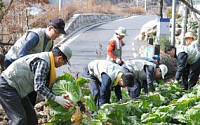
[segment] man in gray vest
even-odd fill
[[[122,55],[122,46],[124,46],[125,45],[123,41],[123,39],[126,35],[127,37],[126,28],[122,27],[119,27],[116,31],[115,29],[115,33],[109,42],[107,49],[107,59],[105,60],[111,61],[120,65],[124,64],[123,63],[122,58],[121,59]]]
[[[166,53],[172,57],[178,59],[178,66],[177,71],[175,77],[175,82],[178,82],[182,76],[182,80],[181,87],[185,89],[186,90],[190,89],[191,87],[195,86],[199,78],[200,70],[200,53],[193,48],[192,47],[188,47],[181,45],[177,46],[177,47],[170,45],[166,45],[165,48],[165,53]],[[189,81],[188,79],[189,76]]]
[[[47,51],[51,51],[52,48],[54,43],[53,44],[53,40],[54,40],[60,36],[62,34],[66,34],[64,30],[65,24],[63,20],[59,18],[54,18],[56,19],[51,20],[48,27],[46,28],[41,28],[29,30],[19,39],[16,42],[11,48],[5,56],[4,65],[4,70],[13,62],[18,59],[26,55],[43,52]],[[29,96],[34,107],[35,104],[37,94],[34,92],[30,94],[29,95]]]
[[[145,60],[139,59],[132,59],[130,60],[125,62],[122,66],[126,72],[128,72],[133,73],[135,80],[135,82],[134,87],[128,87],[128,90],[130,97],[134,99],[135,98],[139,96],[141,91],[142,86],[143,86],[145,93],[148,94],[148,88],[147,86],[148,84],[151,90],[151,91],[155,91],[154,85],[153,84],[154,78],[158,78],[162,77],[164,80],[164,77],[167,73],[168,72],[168,68],[164,65],[163,64],[158,66],[157,67],[155,63]],[[142,81],[142,85],[141,83]]]
[[[32,92],[35,91],[45,98],[53,100],[61,105],[66,108],[71,108],[71,101],[67,100],[60,96],[57,96],[51,92],[50,93],[49,87],[55,82],[56,78],[55,68],[59,67],[67,63],[69,64],[69,61],[72,55],[70,48],[65,45],[61,45],[61,46],[53,48],[52,52],[44,52],[35,54],[31,54],[18,59],[11,64],[7,69],[3,71],[0,77],[0,103],[5,111],[9,119],[9,125],[37,125],[37,117],[33,107],[27,95]]]
[[[95,101],[98,106],[100,106],[106,103],[110,103],[111,88],[114,88],[114,90],[118,100],[122,99],[121,91],[121,87],[127,87],[127,86],[131,87],[134,85],[133,80],[134,82],[134,78],[133,74],[129,73],[125,73],[125,72],[121,66],[112,62],[104,60],[94,60],[87,65],[89,66],[85,68],[85,73],[84,75],[92,80],[90,84],[89,85],[89,89],[91,90],[92,94],[95,98]]]

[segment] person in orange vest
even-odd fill
[[[56,75],[55,68],[59,67],[67,63],[69,64],[72,53],[71,49],[66,45],[62,44],[62,45],[58,47],[54,47],[51,52],[44,52],[35,54],[31,54],[18,59],[11,64],[6,70],[4,70],[0,76],[0,103],[5,111],[8,117],[10,125],[38,125],[36,113],[27,95],[32,92],[35,91],[45,98],[55,101],[61,105],[66,108],[70,108],[72,103],[70,100],[68,100],[61,96],[57,96],[49,90],[49,89],[56,80]]]

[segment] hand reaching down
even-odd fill
[[[54,101],[61,105],[65,108],[70,108],[72,106],[72,102],[69,100],[65,99],[61,96],[56,96]]]

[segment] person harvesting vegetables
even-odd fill
[[[151,91],[155,91],[154,84],[153,86],[153,82],[155,78],[159,79],[161,76],[164,80],[164,76],[167,74],[168,70],[167,66],[166,66],[162,64],[158,66],[156,66],[156,64],[146,60],[138,59],[131,59],[133,60],[126,61],[122,66],[126,72],[128,72],[133,73],[133,74],[135,78],[135,82],[134,87],[128,87],[128,91],[131,98],[135,98],[139,96],[141,91],[141,82],[142,80],[142,85],[144,88],[145,93],[148,94],[148,88],[147,86],[148,84],[151,90]]]
[[[69,61],[72,55],[72,51],[68,46],[64,44],[53,48],[52,52],[44,52],[36,54],[27,55],[15,61],[4,71],[2,73],[0,77],[0,103],[5,111],[9,119],[9,124],[14,125],[37,125],[37,119],[36,114],[32,105],[27,95],[32,92],[35,91],[44,97],[53,100],[61,105],[66,108],[70,108],[72,102],[68,100],[61,96],[57,96],[48,89],[50,88],[56,79],[56,75],[55,68],[59,67],[67,63],[70,64]]]
[[[54,18],[56,19],[51,20],[47,28],[43,28],[31,29],[26,32],[21,38],[16,41],[16,42],[11,48],[5,56],[4,63],[4,70],[12,63],[16,60],[24,56],[31,54],[43,52],[47,52],[52,50],[54,42],[53,40],[54,40],[60,36],[62,34],[66,34],[66,32],[64,30],[65,24],[64,20],[63,20],[59,18]],[[35,105],[37,94],[36,92],[33,92],[28,95],[33,106]]]
[[[94,60],[89,63],[87,67],[85,67],[85,75],[92,80],[90,84],[89,82],[89,89],[91,90],[92,94],[95,98],[95,101],[98,106],[100,106],[106,103],[110,103],[111,88],[114,88],[114,90],[118,100],[122,99],[121,88],[122,87],[127,87],[127,86],[131,87],[135,84],[133,84],[134,78],[133,74],[129,73],[125,73],[125,72],[121,66],[112,62],[104,60]]]
[[[178,59],[178,66],[175,77],[175,82],[179,82],[179,81],[182,76],[182,80],[181,87],[185,89],[186,90],[190,89],[191,87],[195,86],[198,80],[200,72],[200,53],[193,48],[192,47],[188,47],[181,45],[180,45],[176,47],[172,45],[166,45],[165,48],[165,53],[166,53],[172,57]]]

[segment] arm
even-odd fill
[[[48,83],[47,84],[48,80],[47,82],[49,71],[48,64],[45,60],[39,59],[31,63],[30,68],[31,66],[31,69],[34,73],[35,74],[34,79],[34,90],[40,94],[44,97],[48,99],[54,100],[55,99],[55,95],[54,94],[50,92],[50,90],[46,87]]]
[[[153,85],[154,77],[154,67],[149,65],[146,65],[145,68],[146,73],[147,77],[146,82],[147,80],[147,83],[152,91],[155,91],[155,89]]]
[[[177,58],[178,60],[178,66],[175,77],[176,80],[179,80],[182,75],[183,69],[184,69],[186,65],[186,61],[188,56],[187,53],[183,52],[179,53]]]
[[[116,60],[118,58],[111,52],[114,51],[115,47],[115,41],[110,41],[108,45],[107,53],[110,57],[111,58],[114,60]]]
[[[34,73],[35,74],[34,79],[34,90],[44,97],[48,99],[50,99],[56,102],[61,105],[65,108],[70,108],[72,103],[71,101],[65,99],[61,96],[57,96],[55,95],[46,87],[48,83],[47,84],[48,80],[47,82],[49,71],[48,64],[45,60],[39,59],[31,63],[30,67],[31,69]]]
[[[22,57],[29,54],[27,53],[34,48],[38,43],[39,41],[39,37],[36,33],[32,32],[28,32],[30,33],[27,33],[26,39],[25,37],[23,44],[24,42],[24,46],[19,50],[19,57]]]
[[[194,48],[198,53],[199,51],[199,45],[200,44],[196,43],[192,46],[194,46]]]

